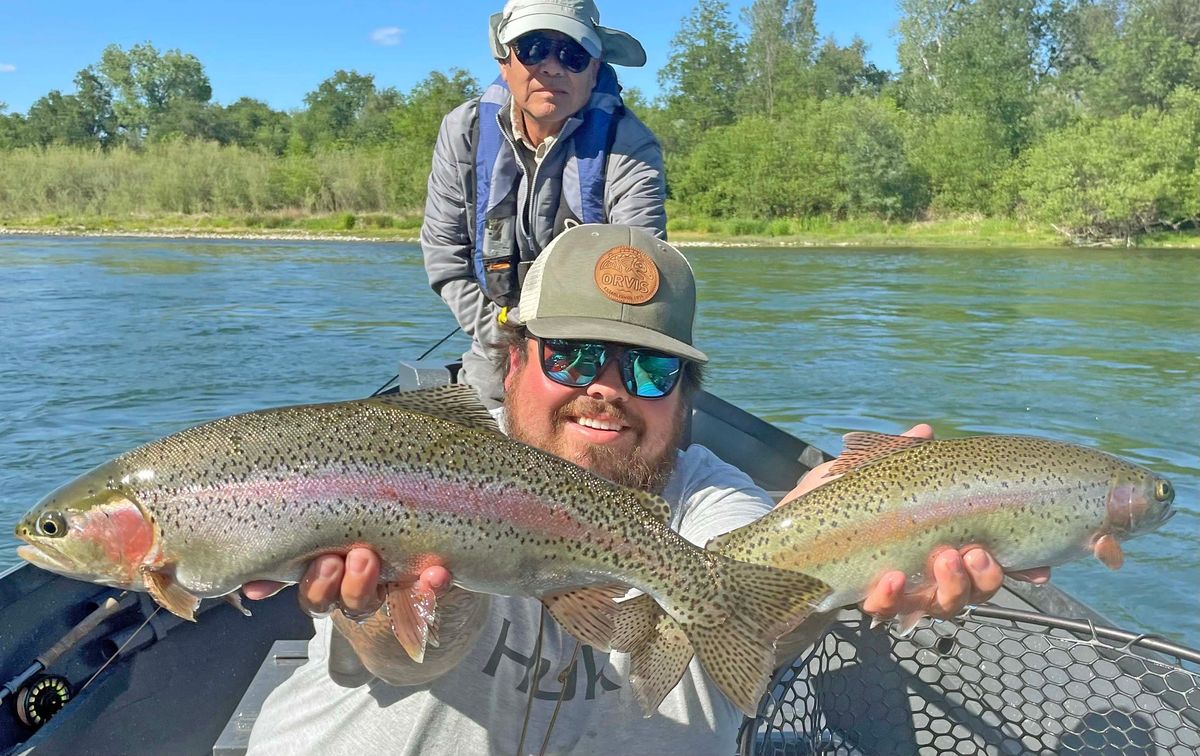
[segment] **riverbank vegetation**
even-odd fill
[[[867,61],[862,40],[821,39],[814,22],[814,0],[754,0],[737,25],[727,2],[699,0],[680,26],[653,102],[628,89],[626,103],[660,136],[667,160],[671,238],[745,238],[787,242],[1095,244],[1193,244],[1200,212],[1200,8],[1193,0],[900,0],[898,72],[882,71]],[[352,232],[391,239],[416,233],[434,138],[443,114],[481,89],[480,83],[462,71],[435,72],[408,93],[376,86],[372,75],[340,70],[307,95],[304,108],[285,114],[247,97],[225,106],[215,102],[201,61],[181,51],[160,52],[148,44],[104,49],[99,62],[77,73],[74,93],[50,92],[22,114],[0,114],[0,226],[131,229],[286,229]]]

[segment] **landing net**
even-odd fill
[[[1155,637],[1098,627],[1090,623],[995,607],[975,607],[952,622],[923,621],[910,638],[897,638],[882,628],[873,631],[862,614],[848,612],[808,651],[777,673],[755,719],[746,721],[739,742],[739,753],[790,756],[813,754],[1064,754],[1200,754],[1200,653]]]

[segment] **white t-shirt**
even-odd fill
[[[328,668],[332,623],[327,619],[316,621],[316,634],[309,646],[309,661],[266,699],[250,740],[250,754],[444,754],[515,753],[525,717],[530,675],[542,604],[534,599],[493,596],[485,628],[462,662],[426,686],[396,687],[364,674],[356,686],[347,687],[332,680]],[[568,667],[576,641],[547,616],[542,640],[540,676],[525,739],[525,752],[537,754],[561,693],[563,700],[545,753],[559,754],[731,754],[742,716],[705,676],[695,658],[653,717],[645,718],[627,681],[628,655],[600,653],[585,645],[579,651],[575,673],[560,687],[558,674]],[[759,518],[773,507],[772,499],[743,472],[722,461],[706,448],[695,444],[682,453],[663,494],[672,507],[670,526],[696,545]]]

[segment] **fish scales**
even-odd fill
[[[983,546],[1009,571],[1056,565],[1092,553],[1099,538],[1134,535],[1156,527],[1171,515],[1172,488],[1163,478],[1118,457],[1077,445],[1029,436],[982,436],[934,441],[918,439],[899,441],[881,434],[850,434],[866,438],[866,461],[838,478],[782,506],[755,522],[718,539],[710,546],[730,557],[805,572],[830,584],[834,590],[818,610],[825,611],[860,600],[873,580],[886,570],[899,569],[920,578],[930,555],[940,547]],[[872,455],[870,445],[902,444],[904,448]]]
[[[376,545],[390,569],[389,578],[401,576],[408,565],[403,553],[454,553],[457,570],[469,581],[472,553],[493,573],[505,555],[520,554],[516,571],[532,591],[543,579],[534,563],[560,561],[559,549],[566,549],[608,579],[618,577],[621,559],[630,554],[666,571],[689,552],[670,548],[667,538],[642,538],[666,530],[638,500],[637,493],[607,485],[560,459],[520,444],[497,445],[487,432],[420,415],[405,415],[402,428],[396,426],[397,413],[385,405],[354,404],[250,413],[194,428],[116,458],[110,478],[133,478],[129,484],[155,518],[169,543],[178,532],[180,545],[167,558],[190,548],[184,577],[207,575],[191,584],[210,592],[241,584],[249,574],[294,582],[313,553],[360,544]],[[204,461],[217,457],[233,460],[216,467]],[[155,470],[155,476],[139,482],[139,470]],[[280,427],[294,431],[281,441]],[[280,569],[266,569],[283,559]]]
[[[436,610],[436,595],[411,582],[430,564],[446,565],[458,585],[473,591],[540,598],[567,630],[600,649],[614,648],[631,653],[631,685],[648,714],[656,709],[695,652],[720,687],[742,711],[752,714],[771,674],[775,640],[805,618],[829,588],[796,572],[737,562],[689,543],[667,526],[669,507],[661,498],[612,483],[558,457],[500,435],[470,388],[457,386],[358,401],[280,408],[232,416],[181,431],[119,456],[46,496],[17,526],[16,535],[29,543],[17,553],[35,564],[76,578],[147,591],[162,605],[190,620],[200,597],[225,596],[251,580],[298,581],[312,556],[365,545],[380,553],[395,637],[414,660],[421,661]],[[637,587],[670,619],[615,635],[622,609],[613,598]]]

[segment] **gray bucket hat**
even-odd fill
[[[633,67],[643,66],[646,62],[646,52],[640,43],[628,33],[599,25],[599,11],[593,0],[508,0],[502,12],[491,15],[489,36],[494,57],[502,59],[508,56],[507,45],[521,35],[538,30],[551,30],[563,33],[580,43],[590,55],[611,64]]]
[[[703,364],[708,357],[692,345],[696,302],[695,279],[689,262],[677,249],[641,229],[613,224],[584,224],[567,229],[550,243],[532,264],[524,281],[517,316],[530,333],[537,337],[609,341],[651,348]]]

